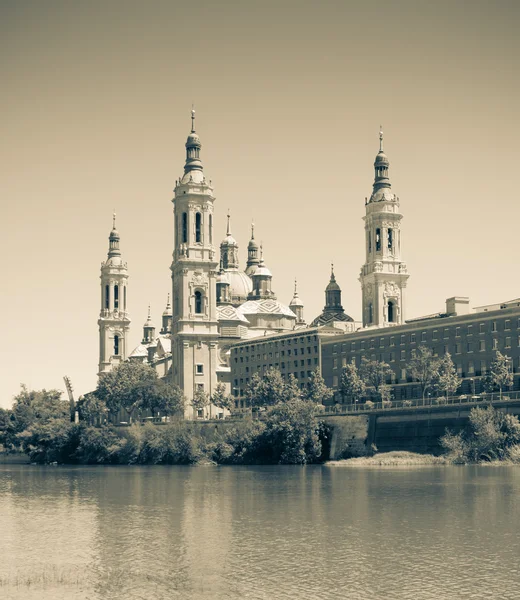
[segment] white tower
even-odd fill
[[[400,225],[402,217],[399,211],[399,198],[391,192],[391,186],[388,173],[389,161],[383,150],[383,132],[380,130],[380,148],[374,163],[375,177],[372,194],[366,205],[365,227],[366,237],[366,260],[359,277],[362,288],[363,316],[363,325],[380,327],[401,324],[405,322],[405,301],[404,294],[408,278],[406,265],[401,259],[401,230]]]
[[[217,317],[216,284],[218,269],[213,242],[213,205],[215,200],[212,187],[205,178],[200,157],[201,142],[194,128],[194,112],[192,109],[192,128],[186,143],[187,154],[183,177],[176,183],[173,200],[174,212],[174,247],[172,269],[173,314],[172,323],[172,368],[173,382],[182,389],[189,402],[184,416],[190,419],[196,416],[190,401],[198,388],[212,395],[217,382],[216,369],[219,364],[217,352],[219,334]]]
[[[113,228],[109,237],[109,248],[107,261],[101,263],[101,310],[98,322],[100,337],[100,351],[98,375],[107,372],[125,360],[127,356],[127,346],[130,321],[127,311],[127,285],[128,279],[127,264],[122,261],[119,245],[120,237],[115,227],[115,213],[113,219]]]

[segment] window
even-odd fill
[[[404,369],[401,369],[401,379],[402,381],[406,381],[407,376],[406,369],[402,368]]]
[[[400,345],[404,345],[405,343],[405,335],[401,335],[400,340]]]
[[[458,365],[456,366],[457,372],[457,374],[460,376],[462,376],[463,371],[462,370],[462,365]]]
[[[119,337],[120,336],[116,335],[114,337],[114,355],[117,356],[119,355]]]
[[[333,368],[336,369],[338,368],[338,361],[337,359],[333,359]]]
[[[511,337],[506,337],[505,340],[505,348],[511,348]]]
[[[480,364],[480,368],[481,372],[483,375],[485,374],[487,369],[486,362],[487,361],[481,361]]]
[[[395,360],[395,354],[394,352],[390,352],[389,356],[389,360],[390,362],[394,362]]]
[[[338,385],[338,376],[334,375],[336,376],[333,376],[333,387],[337,387]]]
[[[198,290],[194,293],[195,299],[195,313],[198,314],[202,314],[202,292]]]
[[[114,287],[114,309],[117,310],[118,310],[119,306],[119,286],[116,284]]]
[[[346,367],[347,365],[347,360],[346,356],[343,356],[342,359],[342,367]]]
[[[203,364],[197,364],[196,367],[196,374],[198,375],[202,375],[204,371],[204,367]]]
[[[481,334],[485,333],[485,323],[480,323],[479,326],[479,333]]]
[[[391,336],[390,339],[390,346],[393,347],[395,346],[395,340],[394,336]]]
[[[474,375],[475,373],[474,365],[473,361],[469,361],[468,364],[468,374],[470,375]]]
[[[385,339],[384,338],[380,338],[379,348],[380,346],[380,348],[384,348],[385,344],[384,343]]]
[[[491,327],[492,332],[496,332],[497,330],[497,323],[498,322],[494,321],[492,323],[492,329]]]
[[[467,345],[467,351],[468,353],[472,353],[473,351],[473,346],[472,342],[468,342]]]
[[[204,383],[197,383],[196,386],[197,391],[199,391],[203,392],[204,390]]]
[[[400,357],[401,360],[406,360],[406,350],[401,350]]]
[[[212,234],[213,226],[213,221],[211,213],[209,216],[209,243],[212,244],[213,242],[213,232]]]
[[[468,325],[467,331],[467,335],[469,336],[473,334],[473,327],[472,325]]]
[[[410,341],[411,343],[415,343],[416,341],[416,335],[417,334],[414,333],[410,334]]]
[[[388,249],[391,251],[393,248],[393,229],[388,229],[387,234]]]
[[[461,345],[462,344],[459,343],[455,344],[455,352],[456,354],[460,354],[461,352]]]
[[[435,341],[438,339],[438,330],[433,330],[432,336],[432,340]]]
[[[493,339],[493,350],[497,350],[499,346],[498,341],[498,339]]]
[[[376,252],[380,252],[381,250],[381,231],[379,227],[378,229],[377,227],[375,236],[376,246]]]
[[[197,243],[201,243],[201,213],[197,212],[195,216],[195,242]]]
[[[505,330],[509,330],[511,327],[511,323],[510,319],[506,319],[504,323],[504,328]]]
[[[449,328],[445,328],[444,331],[444,339],[448,339],[449,337]]]
[[[421,342],[426,342],[427,336],[427,335],[426,331],[422,331],[424,332],[421,332]]]
[[[372,233],[368,232],[368,252],[371,253],[372,249],[372,245],[371,234]]]
[[[106,285],[105,288],[105,309],[109,309],[110,297],[110,290],[109,285]]]
[[[372,339],[370,341],[370,349],[374,349],[375,347],[375,341],[376,340]]]
[[[388,313],[388,322],[391,323],[395,322],[395,313],[394,302],[390,300],[389,299],[387,307]]]
[[[368,323],[372,323],[373,321],[373,304],[371,303],[369,303],[368,308]]]
[[[485,340],[480,340],[479,343],[479,351],[485,351],[486,349],[486,344]]]
[[[186,212],[185,211],[182,215],[182,243],[187,243],[188,241],[188,216]]]
[[[460,327],[456,327],[455,331],[455,335],[456,337],[460,337],[461,333],[461,329]]]

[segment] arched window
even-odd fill
[[[202,314],[202,307],[203,297],[202,292],[197,290],[194,295],[195,297],[195,313],[198,314]]]
[[[372,249],[372,243],[371,232],[368,232],[368,252],[371,253]]]
[[[119,355],[119,337],[120,336],[116,335],[114,337],[114,355],[117,356]]]
[[[117,284],[114,287],[114,309],[116,309],[116,311],[119,307],[119,288]]]
[[[372,323],[373,321],[373,304],[371,303],[369,303],[368,310],[368,323]]]
[[[212,231],[213,225],[212,215],[210,213],[209,218],[209,243],[212,244],[213,242],[213,235]]]
[[[388,229],[387,235],[388,243],[388,249],[391,250],[393,249],[393,231],[392,229]]]
[[[378,229],[377,227],[375,236],[376,248],[376,252],[380,252],[381,250],[381,232],[379,228]]]
[[[182,213],[182,243],[188,243],[188,216],[186,212]]]
[[[394,308],[394,304],[391,300],[389,301],[388,302],[388,321],[389,323],[393,323],[394,322],[395,312]]]
[[[201,213],[197,212],[195,218],[195,242],[200,244],[201,240]]]
[[[126,301],[127,291],[126,284],[123,289],[123,302],[124,300],[123,310],[126,311],[127,302]]]
[[[106,285],[105,288],[105,309],[109,310],[108,309],[110,308],[110,290],[109,285]]]

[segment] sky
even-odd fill
[[[173,187],[183,168],[193,102],[205,173],[215,188],[215,233],[224,239],[227,209],[244,267],[252,219],[279,301],[290,303],[295,276],[308,322],[321,312],[332,261],[343,293],[343,307],[354,319],[361,320],[359,272],[364,260],[364,197],[370,196],[380,123],[383,127],[393,190],[400,198],[402,215],[402,255],[408,266],[407,318],[442,311],[448,296],[469,296],[472,307],[519,297],[517,245],[520,207],[515,191],[520,163],[519,120],[520,3],[516,1],[438,1],[260,0],[140,1],[0,0],[0,178],[1,226],[0,243],[2,338],[0,362],[0,406],[9,407],[23,382],[33,389],[64,389],[63,375],[70,376],[77,396],[95,388],[99,354],[100,264],[106,257],[114,209],[129,276],[130,347],[138,346],[149,303],[157,326],[171,285],[170,270],[173,246]]]

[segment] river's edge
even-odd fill
[[[463,463],[458,460],[454,460],[448,456],[437,456],[430,454],[422,454],[404,451],[393,451],[374,455],[369,457],[361,457],[339,460],[327,461],[324,466],[337,467],[359,468],[370,467],[386,467],[409,466],[417,467],[424,466],[441,466],[464,465],[495,466],[520,466],[520,463],[508,459],[491,461],[484,461],[468,463]]]

